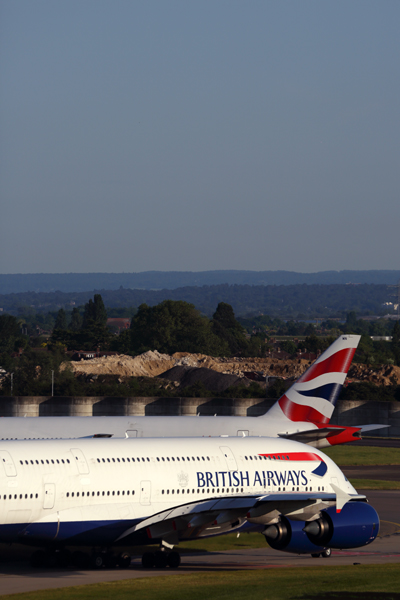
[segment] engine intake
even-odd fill
[[[263,533],[269,546],[274,549],[297,554],[309,554],[322,552],[325,548],[319,544],[317,545],[311,541],[303,530],[304,526],[304,522],[300,521],[292,521],[282,516],[280,522],[268,526],[264,529]]]

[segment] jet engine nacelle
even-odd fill
[[[374,508],[363,502],[349,502],[344,505],[340,513],[336,513],[336,508],[332,507],[322,511],[319,519],[307,522],[289,520],[283,516],[278,523],[270,525],[264,529],[263,533],[270,547],[276,550],[299,554],[317,554],[328,548],[355,548],[369,544],[375,539],[379,531],[379,518]]]
[[[318,554],[325,550],[324,544],[314,544],[304,530],[305,525],[304,521],[291,521],[285,517],[281,517],[280,521],[274,524],[268,526],[264,529],[263,533],[269,546],[274,549],[297,554]]]
[[[342,549],[359,547],[370,543],[377,537],[379,530],[379,518],[377,513],[373,507],[366,503],[362,502],[348,502],[343,507],[340,513],[336,513],[335,506],[322,511],[320,518],[305,525],[304,529],[311,543]]]

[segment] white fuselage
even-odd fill
[[[122,438],[127,437],[205,437],[225,435],[232,436],[254,436],[277,437],[278,433],[285,433],[286,429],[292,431],[316,428],[313,423],[292,423],[286,419],[275,419],[265,415],[257,417],[226,417],[218,416],[214,417],[202,416],[197,417],[187,416],[166,416],[158,417],[154,416],[90,417],[8,417],[0,418],[0,440],[33,439],[71,439],[103,434]]]
[[[71,540],[77,543],[113,545],[128,531],[140,529],[140,523],[164,512],[174,510],[179,516],[186,515],[189,522],[191,512],[196,513],[198,504],[207,500],[207,511],[214,507],[218,516],[224,502],[239,498],[258,497],[280,493],[295,501],[296,496],[328,494],[333,492],[332,483],[351,495],[357,494],[340,470],[329,458],[319,451],[289,440],[258,438],[221,438],[201,439],[103,439],[0,442],[0,541],[20,541],[33,544],[43,542]],[[312,474],[322,462],[327,466],[323,475]],[[220,532],[216,526],[208,535]]]

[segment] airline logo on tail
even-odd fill
[[[276,403],[268,414],[278,417],[279,412],[292,422],[307,422],[322,425],[329,423],[335,404],[344,382],[361,336],[347,335],[337,339]]]

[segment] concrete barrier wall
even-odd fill
[[[275,400],[265,399],[205,398],[125,397],[0,397],[0,417],[19,416],[151,416],[175,415],[180,416],[210,415],[229,416],[258,416],[263,414],[274,404]],[[400,437],[400,402],[384,402],[346,401],[338,401],[331,422],[333,424],[342,425],[385,424],[391,427],[373,432],[370,435],[386,437]]]

